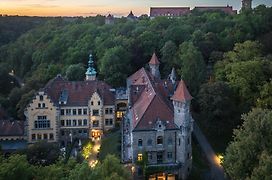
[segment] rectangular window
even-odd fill
[[[109,124],[109,119],[105,119],[105,125],[108,126]]]
[[[40,95],[40,101],[43,101],[43,97],[44,96]]]
[[[82,126],[82,120],[80,118],[78,121],[78,126]]]
[[[64,109],[61,109],[61,115],[64,115]]]
[[[63,120],[61,120],[61,126],[65,126],[65,121]]]
[[[162,163],[163,161],[163,153],[162,152],[158,152],[157,155],[157,163]]]
[[[66,126],[71,126],[71,120],[66,120]]]
[[[39,116],[38,115],[37,120],[34,121],[34,128],[37,129],[45,129],[50,128],[50,120],[47,120],[47,116]]]
[[[63,130],[61,130],[61,135],[64,136],[65,135],[65,131]]]
[[[87,119],[84,119],[83,121],[83,125],[86,126],[87,126]]]
[[[66,115],[71,115],[71,109],[66,109]]]
[[[95,116],[99,116],[99,110],[93,110],[93,111],[92,115]]]
[[[113,125],[113,119],[109,119],[109,124],[112,125]]]
[[[83,110],[83,114],[86,115],[87,115],[87,108],[84,108]]]
[[[73,120],[73,126],[77,126],[77,120]]]
[[[167,158],[170,159],[172,159],[172,152],[168,152],[167,154]]]
[[[32,140],[36,140],[36,134],[32,134]]]
[[[50,140],[54,140],[54,137],[53,133],[50,133],[50,137],[49,135]]]
[[[109,109],[107,108],[105,108],[105,114],[109,114]]]
[[[99,121],[95,120],[94,122],[93,120],[93,127],[98,127],[99,125]]]
[[[76,115],[76,111],[78,110],[74,109],[73,110],[73,115]]]
[[[142,161],[143,157],[143,155],[142,154],[138,154],[137,159],[138,161]]]
[[[111,107],[109,110],[109,114],[113,114],[113,109]]]
[[[78,115],[82,115],[82,109],[78,109]]]
[[[44,140],[47,140],[48,139],[48,135],[46,134],[44,134],[43,137]]]

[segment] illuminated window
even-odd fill
[[[142,154],[138,154],[137,160],[140,161],[142,161],[143,157]]]
[[[122,118],[123,116],[123,112],[121,111],[117,111],[116,116],[117,114],[117,118]]]

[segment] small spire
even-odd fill
[[[87,70],[85,74],[86,74],[86,80],[94,80],[96,77],[97,72],[96,71],[94,67],[94,63],[92,54],[90,54],[89,57],[88,66]]]
[[[175,81],[176,83],[176,74],[175,69],[173,66],[170,76],[170,79],[174,85]]]

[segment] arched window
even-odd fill
[[[138,139],[138,146],[141,147],[142,147],[142,141],[143,143],[142,139]]]
[[[162,136],[158,136],[157,139],[157,144],[159,145],[163,144],[163,137]]]

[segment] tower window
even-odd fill
[[[138,147],[142,147],[142,141],[143,143],[142,139],[139,139],[138,142]]]
[[[138,161],[142,161],[143,157],[143,155],[142,154],[138,154],[137,159]]]
[[[158,145],[162,145],[163,143],[163,137],[162,136],[158,136],[157,139],[157,143]]]

